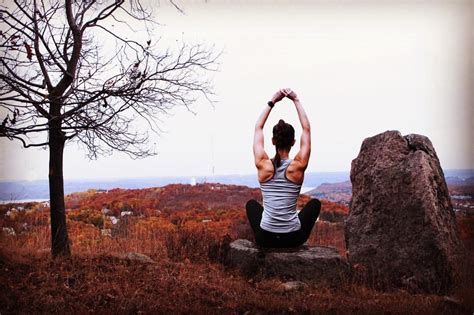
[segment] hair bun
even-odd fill
[[[291,125],[287,123],[282,119],[280,119],[273,129],[273,137],[277,148],[290,148],[294,139],[294,129]]]
[[[273,138],[276,148],[276,154],[274,159],[274,163],[277,168],[281,165],[281,159],[278,152],[278,149],[285,149],[289,150],[293,144],[294,140],[294,134],[295,132],[293,127],[282,119],[280,119],[277,124],[273,128]]]

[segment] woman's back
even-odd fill
[[[263,198],[263,206],[253,198],[246,203],[246,213],[255,236],[256,243],[260,246],[267,247],[294,247],[303,244],[308,238],[319,214],[321,205],[318,200],[313,199],[307,203],[299,213],[296,210],[297,199],[304,179],[304,173],[308,165],[311,149],[311,134],[309,120],[296,94],[290,89],[283,89],[276,92],[259,117],[255,126],[253,152]],[[272,143],[275,147],[275,157],[271,160],[265,151],[264,144],[263,128],[268,117],[276,102],[280,100],[287,96],[294,104],[301,124],[302,130],[300,141],[300,149],[293,160],[289,159],[289,153],[295,142],[295,131],[292,126],[281,119],[272,129]]]
[[[301,226],[296,209],[296,202],[301,189],[301,184],[294,183],[287,179],[286,175],[286,171],[292,160],[288,159],[284,160],[281,160],[281,165],[277,168],[275,170],[273,177],[269,180],[260,184],[263,198],[263,207],[264,209],[260,226],[264,230],[277,233],[286,233],[299,230]]]

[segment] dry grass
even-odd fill
[[[125,235],[114,238],[103,237],[93,225],[70,221],[73,256],[66,260],[51,260],[47,247],[49,243],[49,232],[46,226],[39,226],[27,233],[14,237],[1,236],[0,243],[0,293],[0,310],[1,314],[14,313],[112,313],[116,314],[143,313],[233,313],[241,314],[272,313],[387,314],[442,314],[454,310],[438,295],[414,295],[404,291],[383,293],[349,282],[343,283],[337,288],[322,287],[314,284],[297,291],[285,292],[278,278],[249,279],[232,270],[227,270],[223,265],[208,257],[224,237],[208,227],[181,226],[171,230],[144,229],[138,220],[129,224]],[[155,260],[156,264],[146,264],[119,258],[119,254],[137,252],[146,254]],[[328,239],[332,224],[324,231],[313,235],[313,241]]]
[[[73,255],[70,259],[51,260],[49,252],[50,235],[47,209],[37,209],[33,212],[24,212],[13,218],[0,220],[0,227],[13,227],[17,233],[16,237],[0,234],[0,314],[68,313],[79,314],[91,312],[109,314],[154,313],[257,314],[265,313],[286,314],[290,313],[329,314],[461,314],[474,308],[473,279],[469,272],[452,294],[460,303],[447,300],[442,296],[419,294],[398,290],[383,293],[355,283],[350,279],[336,287],[325,287],[311,282],[302,289],[288,292],[283,289],[281,280],[277,278],[248,278],[228,269],[218,261],[222,245],[231,239],[252,237],[243,209],[237,208],[222,210],[222,204],[213,201],[217,208],[205,207],[203,211],[192,205],[184,205],[185,210],[165,212],[158,216],[151,209],[141,211],[143,217],[132,217],[123,221],[119,228],[114,229],[114,237],[102,236],[98,227],[111,228],[110,223],[96,219],[103,203],[85,216],[79,212],[81,208],[80,200],[76,199],[77,209],[68,211],[68,225]],[[336,247],[341,254],[345,255],[343,223],[319,221],[307,243]],[[472,221],[464,221],[461,226],[470,255],[466,263],[466,272],[472,270]],[[139,252],[147,255],[154,260],[153,264],[142,263],[121,258],[127,252]],[[22,227],[26,221],[27,228]]]
[[[74,255],[71,259],[53,261],[45,254],[26,257],[17,255],[14,260],[5,257],[12,252],[3,252],[0,260],[2,296],[0,302],[2,313],[85,313],[89,312],[106,313],[244,313],[287,313],[376,314],[389,312],[393,314],[425,314],[442,313],[442,298],[437,296],[411,295],[406,292],[379,293],[360,286],[345,284],[337,289],[333,289],[311,285],[301,291],[287,292],[281,289],[281,282],[277,279],[265,279],[261,281],[248,280],[232,271],[226,271],[222,265],[208,262],[202,263],[194,263],[186,260],[179,262],[163,257],[154,264],[143,264],[124,260],[109,256],[90,256]]]

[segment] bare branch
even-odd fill
[[[82,28],[82,31],[89,27],[95,26],[100,21],[106,19],[114,13],[124,2],[124,0],[118,0],[113,3],[107,6],[99,12],[95,18],[90,20],[91,21],[86,22]]]
[[[44,133],[76,142],[86,149],[90,158],[117,150],[136,158],[154,155],[154,147],[148,145],[149,132],[160,133],[160,117],[169,114],[174,107],[181,106],[194,113],[193,104],[200,98],[204,98],[212,105],[212,85],[206,74],[217,70],[217,60],[220,55],[211,47],[183,44],[164,50],[149,28],[155,22],[147,8],[143,7],[139,0],[116,0],[92,1],[52,0],[48,3],[36,0],[15,1],[17,9],[1,8],[0,27],[0,107],[6,109],[7,116],[1,117],[0,136],[19,141],[26,147],[49,145],[49,142],[34,143],[27,135],[40,135]],[[131,34],[119,33],[107,25],[107,21],[117,22],[127,26]],[[134,35],[141,30],[140,24],[149,39],[142,42]],[[100,40],[117,45],[113,51],[104,49]],[[33,51],[29,51],[25,42],[32,43]],[[181,12],[180,8],[171,2]]]
[[[38,29],[38,25],[36,17],[37,17],[37,11],[36,0],[33,1],[34,8],[33,20],[34,26],[34,48],[37,60],[42,72],[45,81],[48,88],[48,91],[51,91],[53,87],[50,79],[49,74],[44,64],[44,62],[39,46],[39,40],[40,34]]]

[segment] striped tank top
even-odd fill
[[[281,160],[281,165],[276,169],[272,178],[264,183],[260,183],[263,199],[263,206],[264,210],[262,216],[260,227],[264,230],[276,233],[286,233],[296,231],[300,229],[301,225],[296,209],[296,202],[300,192],[302,185],[293,183],[286,178],[286,171],[292,160],[288,159],[286,160]]]

